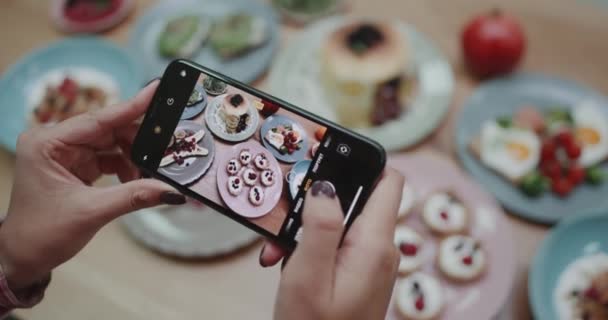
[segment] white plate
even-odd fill
[[[252,243],[258,239],[259,235],[224,216],[220,213],[208,207],[195,204],[187,204],[180,206],[165,206],[141,210],[123,217],[122,221],[128,232],[134,239],[153,250],[165,254],[185,258],[205,258],[228,254]]]
[[[388,150],[397,150],[413,145],[432,132],[439,124],[448,111],[454,85],[453,75],[449,63],[428,38],[416,31],[412,26],[399,22],[395,22],[396,26],[403,34],[413,55],[412,69],[416,71],[418,89],[414,100],[400,118],[377,127],[363,128],[350,128],[379,142]],[[333,121],[338,119],[321,86],[320,71],[320,48],[326,36],[336,29],[353,19],[337,16],[319,21],[296,36],[278,56],[269,76],[269,89],[273,94],[306,110]]]

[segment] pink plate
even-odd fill
[[[422,267],[422,271],[436,277],[443,287],[445,305],[440,319],[461,320],[482,320],[491,319],[498,314],[508,297],[512,287],[515,269],[515,257],[510,226],[497,202],[470,178],[464,175],[460,169],[442,156],[433,152],[420,152],[404,155],[397,155],[389,158],[388,165],[401,172],[415,191],[417,204],[435,190],[451,190],[469,207],[474,216],[471,227],[471,235],[481,240],[489,258],[485,274],[480,279],[468,284],[456,284],[443,277],[435,266],[435,255],[440,238],[431,234],[429,230],[423,223],[416,207],[399,224],[407,225],[416,230],[426,241],[424,250],[428,250],[432,253]],[[386,320],[401,319],[392,301]]]
[[[275,171],[275,177],[282,177],[282,171],[277,161],[272,154],[256,141],[250,140],[245,142],[235,145],[228,151],[217,155],[218,159],[217,181],[219,193],[223,200],[230,209],[243,217],[252,218],[257,218],[263,216],[269,212],[276,206],[282,195],[283,185],[282,179],[277,178],[274,185],[270,187],[264,187],[265,199],[263,204],[259,206],[252,205],[248,198],[250,186],[244,186],[243,192],[239,196],[234,196],[229,193],[227,189],[227,183],[229,176],[225,169],[227,162],[231,159],[238,158],[240,151],[245,148],[249,149],[253,156],[261,153],[265,154],[270,164],[269,168]],[[258,180],[257,186],[262,186]]]

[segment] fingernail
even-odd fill
[[[314,181],[311,187],[311,192],[313,196],[323,195],[329,198],[334,198],[336,194],[335,187],[330,182],[322,180]]]
[[[263,257],[266,246],[264,245],[261,251],[260,250],[259,262],[260,266],[262,266],[264,268],[268,267],[267,266],[263,260]]]
[[[150,80],[143,86],[145,88],[146,87],[155,81],[160,79],[160,77],[156,77]]]
[[[179,205],[184,204],[186,203],[186,199],[184,195],[174,192],[172,192],[168,191],[170,192],[165,192],[161,194],[160,199],[163,203],[171,205]]]

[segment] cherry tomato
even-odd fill
[[[567,147],[572,145],[575,143],[574,138],[574,136],[571,131],[567,130],[564,130],[560,132],[555,136],[556,143],[563,147]]]
[[[560,165],[557,161],[549,161],[547,162],[542,164],[541,166],[541,170],[544,175],[552,180],[559,179],[562,177],[562,169]]]
[[[579,158],[580,157],[582,152],[582,148],[577,143],[573,141],[571,144],[566,146],[565,148],[566,154],[567,154],[569,158],[574,160]]]
[[[586,174],[585,169],[578,165],[574,165],[568,169],[568,174],[567,178],[573,185],[577,185],[583,182],[585,178]]]
[[[547,139],[543,142],[541,152],[541,161],[542,163],[550,161],[555,161],[556,159],[556,153],[557,149],[555,143],[551,139]]]
[[[572,191],[573,187],[572,183],[567,179],[563,178],[564,179],[559,179],[552,181],[552,189],[554,193],[561,197],[565,197]]]

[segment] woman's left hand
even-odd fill
[[[138,128],[136,120],[144,114],[158,85],[156,81],[146,87],[132,101],[75,117],[50,127],[42,127],[29,130],[20,136],[17,144],[15,176],[8,214],[0,229],[0,264],[12,289],[19,290],[47,277],[51,270],[70,259],[84,247],[101,227],[121,215],[140,209],[161,204],[180,204],[185,202],[185,197],[166,184],[153,179],[140,179],[139,172],[129,160],[129,150]],[[117,175],[123,184],[107,187],[95,187],[91,184],[103,174]]]

